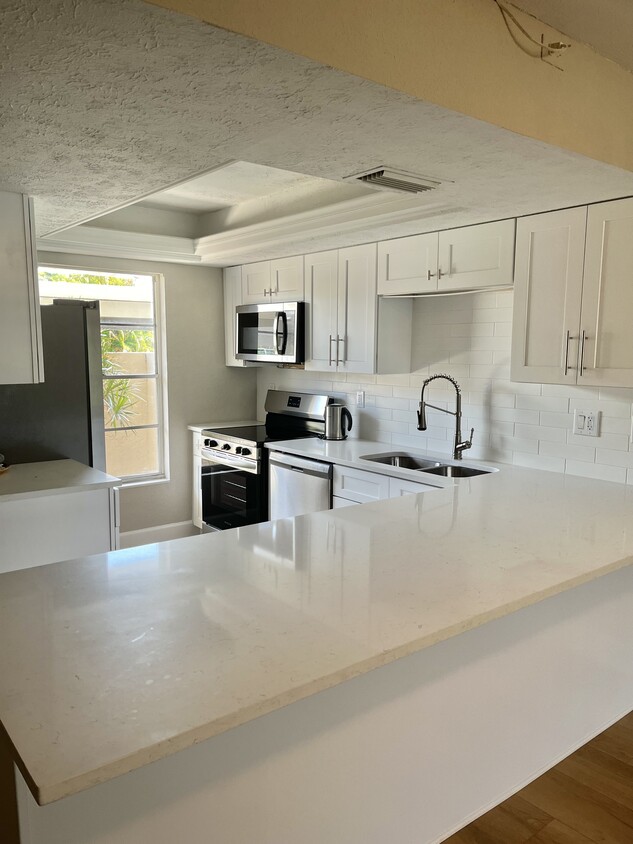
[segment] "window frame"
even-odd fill
[[[157,427],[157,446],[159,467],[157,472],[135,475],[127,475],[121,479],[121,486],[134,487],[170,482],[168,391],[166,324],[165,297],[165,283],[163,274],[144,270],[114,269],[110,266],[78,265],[68,263],[38,262],[38,272],[40,267],[76,272],[117,275],[144,275],[152,278],[154,305],[155,376],[142,376],[137,377],[154,380],[156,384],[157,425],[136,426],[141,429]],[[100,320],[100,328],[109,325]],[[113,430],[126,430],[129,428],[121,427]],[[130,426],[129,430],[133,430],[135,426]]]

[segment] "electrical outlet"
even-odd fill
[[[577,409],[574,412],[573,433],[577,435],[595,437],[599,437],[599,431],[601,411],[589,411]]]
[[[365,406],[365,391],[360,390],[362,391],[357,391],[356,396],[356,406],[360,408],[364,408]]]

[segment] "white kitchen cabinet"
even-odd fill
[[[389,484],[390,478],[386,475],[379,474],[367,471],[335,465],[333,465],[333,496],[358,503],[365,503],[389,498]]]
[[[99,488],[7,500],[0,500],[0,534],[2,538],[0,557],[0,573],[37,566],[114,550],[118,543],[118,490],[114,488]]]
[[[438,266],[437,287],[438,293],[496,287],[507,287],[513,284],[515,240],[515,220],[511,219],[439,232],[438,249]]]
[[[376,244],[366,244],[344,249],[313,254],[305,257],[306,295],[307,308],[306,327],[306,370],[366,373],[406,372],[410,370],[412,309],[408,301],[386,300],[379,305],[376,293]]]
[[[512,286],[513,281],[515,220],[513,219],[379,242],[378,247],[378,283],[377,290],[379,295],[408,295],[442,293]]]
[[[340,497],[341,496],[333,496],[332,502],[332,508],[337,509],[356,505],[358,502]]]
[[[540,383],[576,383],[587,211],[586,206],[520,218],[517,223],[511,376],[512,380]]]
[[[587,229],[582,295],[577,384],[593,386],[633,387],[633,344],[632,335],[633,315],[633,199],[626,199],[588,206]]]
[[[35,237],[32,202],[23,194],[0,191],[0,384],[38,383],[44,380],[41,340],[40,313],[36,254],[34,245]]]
[[[513,380],[543,383],[568,383],[591,386],[633,387],[633,344],[630,339],[633,320],[633,285],[630,280],[633,257],[633,200],[625,199],[520,219],[517,234],[517,264],[511,376]]]
[[[302,255],[249,264],[242,266],[242,304],[250,304],[303,301],[304,297],[304,261]]]
[[[378,244],[378,287],[377,291],[379,295],[398,295],[414,293],[429,293],[437,291],[438,251],[438,232],[433,232],[380,242]]]

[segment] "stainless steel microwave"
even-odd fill
[[[238,359],[249,361],[280,363],[304,363],[305,306],[303,302],[250,305],[236,306],[235,352]]]

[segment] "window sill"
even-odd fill
[[[147,486],[168,483],[170,479],[169,476],[161,475],[159,476],[149,476],[145,478],[136,477],[127,479],[121,479],[120,487],[130,488]]]

